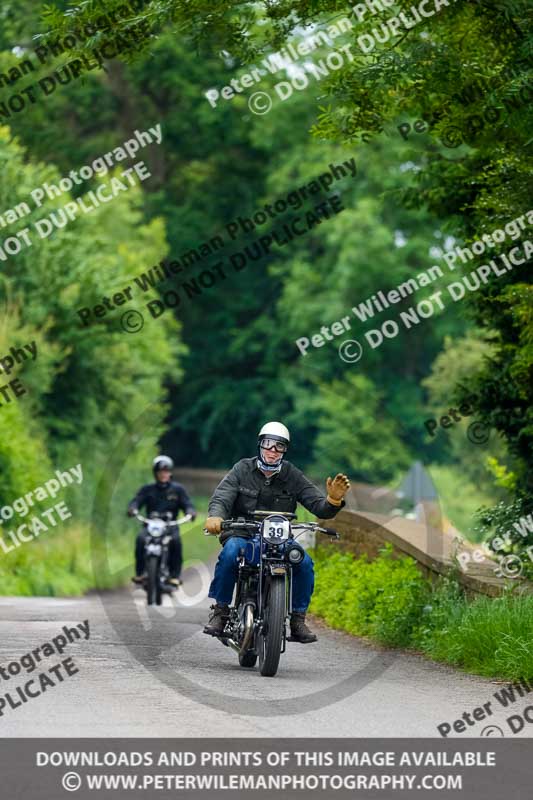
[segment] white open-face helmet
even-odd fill
[[[287,450],[290,442],[290,433],[286,426],[279,422],[269,422],[264,425],[259,432],[258,437],[259,446],[268,449],[277,444],[285,447],[283,452]]]
[[[154,475],[159,471],[165,469],[171,471],[174,467],[174,463],[171,458],[164,455],[158,455],[153,461],[153,471]]]

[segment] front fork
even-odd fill
[[[149,558],[158,557],[158,571],[159,579],[162,584],[165,584],[168,573],[168,553],[169,539],[158,542],[150,541],[145,546],[145,562],[146,564]],[[152,552],[151,545],[159,546],[161,550],[160,554]]]
[[[288,589],[286,597],[285,624],[283,630],[283,636],[281,653],[285,653],[287,636],[286,622],[292,611],[293,594],[292,579],[292,569],[286,565],[261,559],[258,583],[253,593],[249,584],[252,577],[252,571],[248,571],[243,556],[239,562],[239,573],[235,603],[235,614],[234,623],[235,627],[242,625],[243,634],[241,640],[239,649],[242,654],[251,648],[256,649],[257,636],[265,629],[264,601],[266,596],[265,585],[270,575],[275,575],[277,570],[284,571],[288,584]],[[238,614],[242,607],[242,615]]]

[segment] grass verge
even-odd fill
[[[433,584],[421,575],[414,560],[408,557],[393,558],[391,546],[386,546],[374,561],[334,552],[325,547],[315,548],[316,586],[310,611],[323,619],[331,626],[356,635],[367,636],[385,645],[416,650],[434,659],[489,677],[512,680],[533,678],[533,596],[520,596],[509,593],[499,598],[480,597],[472,600],[465,596],[459,584],[451,578],[444,578]]]
[[[112,589],[127,584],[134,570],[134,547],[135,537],[140,527],[139,522],[124,519],[124,528],[110,532],[91,544],[90,527],[82,523],[58,526],[40,537],[27,542],[8,553],[0,552],[0,594],[7,596],[80,596],[92,589]],[[198,515],[197,521],[183,526],[182,535],[184,562],[195,559],[206,561],[219,551],[219,544],[216,538],[203,536],[203,529],[207,508],[207,498],[195,499]],[[106,564],[103,570],[99,565]]]

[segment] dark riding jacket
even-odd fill
[[[230,471],[217,486],[210,500],[208,511],[210,517],[217,516],[225,519],[241,517],[250,517],[254,510],[263,510],[294,513],[298,502],[318,518],[327,519],[334,517],[346,503],[337,506],[330,504],[322,492],[296,467],[288,461],[283,460],[280,472],[267,476],[257,467],[257,458],[245,458],[236,463]],[[231,532],[223,532],[219,538],[222,543],[231,536]]]
[[[159,482],[144,485],[129,504],[127,509],[140,509],[145,505],[147,517],[154,512],[160,514],[167,512],[171,513],[173,519],[177,518],[180,509],[186,514],[191,513],[195,513],[195,509],[184,487],[179,482],[173,481],[164,484]]]

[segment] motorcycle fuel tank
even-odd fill
[[[244,555],[246,563],[252,566],[259,566],[260,550],[260,537],[255,537],[252,539],[248,540],[245,547],[245,551]]]

